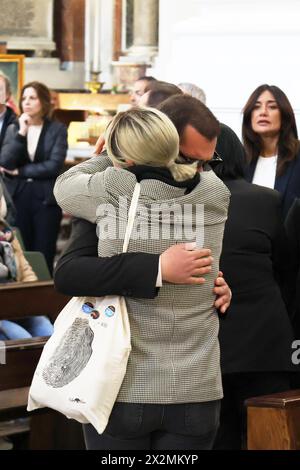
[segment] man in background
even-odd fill
[[[11,87],[9,79],[0,70],[0,153],[6,130],[9,125],[16,122],[17,116],[11,108],[6,105],[11,96]]]
[[[148,86],[151,82],[156,82],[155,78],[151,76],[143,76],[136,80],[131,91],[130,95],[130,99],[131,103],[133,106],[137,106],[139,103],[140,98],[142,97],[146,90]]]
[[[9,80],[7,76],[0,71],[0,153],[1,155],[2,144],[3,144],[6,132],[9,125],[17,122],[17,117],[14,111],[7,104],[7,103],[11,96],[11,85]],[[1,217],[5,219],[10,225],[14,225],[15,222],[16,210],[10,195],[6,188],[4,180],[1,171],[0,174],[0,184],[2,191],[0,202],[0,213]]]

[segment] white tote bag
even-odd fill
[[[100,434],[105,430],[108,420],[123,381],[131,348],[130,333],[130,328],[125,300],[119,296],[107,296],[103,297],[75,297],[70,300],[56,319],[54,326],[54,332],[46,344],[34,374],[29,393],[27,410],[31,411],[38,408],[49,407],[62,413],[66,416],[82,423],[91,423]],[[137,183],[133,195],[129,212],[123,248],[123,252],[127,251],[129,240],[133,225],[141,186]]]

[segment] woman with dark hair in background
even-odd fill
[[[246,398],[289,390],[289,372],[291,368],[291,346],[293,338],[291,325],[280,289],[282,281],[287,278],[289,264],[286,251],[286,241],[281,214],[281,201],[278,192],[246,182],[244,178],[246,163],[242,146],[238,152],[234,135],[227,134],[226,147],[219,151],[223,161],[216,166],[214,171],[222,180],[231,192],[231,196],[227,220],[225,227],[220,267],[232,290],[232,302],[225,317],[220,317],[220,330],[219,335],[221,354],[221,362],[224,396],[221,406],[220,426],[215,444],[215,449],[240,449],[243,445],[246,432],[246,417],[243,405]]]
[[[278,86],[263,84],[253,91],[244,108],[244,112],[242,129],[243,141],[249,165],[248,180],[256,184],[278,190],[283,195],[283,211],[285,216],[294,199],[300,196],[300,167],[299,144],[295,118],[292,107],[285,93]]]
[[[20,229],[27,250],[40,251],[45,255],[50,272],[52,272],[57,240],[61,217],[61,210],[56,203],[53,194],[54,183],[62,168],[67,153],[67,130],[63,124],[51,120],[51,97],[49,89],[43,84],[38,82],[32,82],[25,85],[21,91],[20,108],[22,112],[18,124],[11,124],[7,130],[0,157],[0,164],[5,177],[5,183],[12,197],[17,210],[16,225]]]

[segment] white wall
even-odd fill
[[[228,124],[240,135],[241,110],[252,91],[262,83],[276,84],[286,92],[294,108],[300,127],[300,87],[298,78],[300,74],[300,0],[160,0],[159,55],[152,73],[157,77],[175,83],[186,81],[195,83],[206,91],[208,105],[215,113],[220,120]]]

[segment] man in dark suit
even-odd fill
[[[11,95],[11,89],[9,79],[5,75],[0,72],[0,153],[6,131],[8,126],[13,123],[17,122],[17,116],[11,108],[6,106],[6,104],[9,99]]]
[[[0,71],[0,155],[1,153],[2,146],[7,129],[9,125],[17,122],[17,117],[13,110],[9,107],[5,105],[9,99],[11,95],[11,87],[9,79],[2,73]],[[1,173],[0,175],[0,184],[3,192],[3,196],[6,204],[6,215],[2,214],[10,225],[14,225],[15,222],[16,210],[10,195],[5,185]]]

